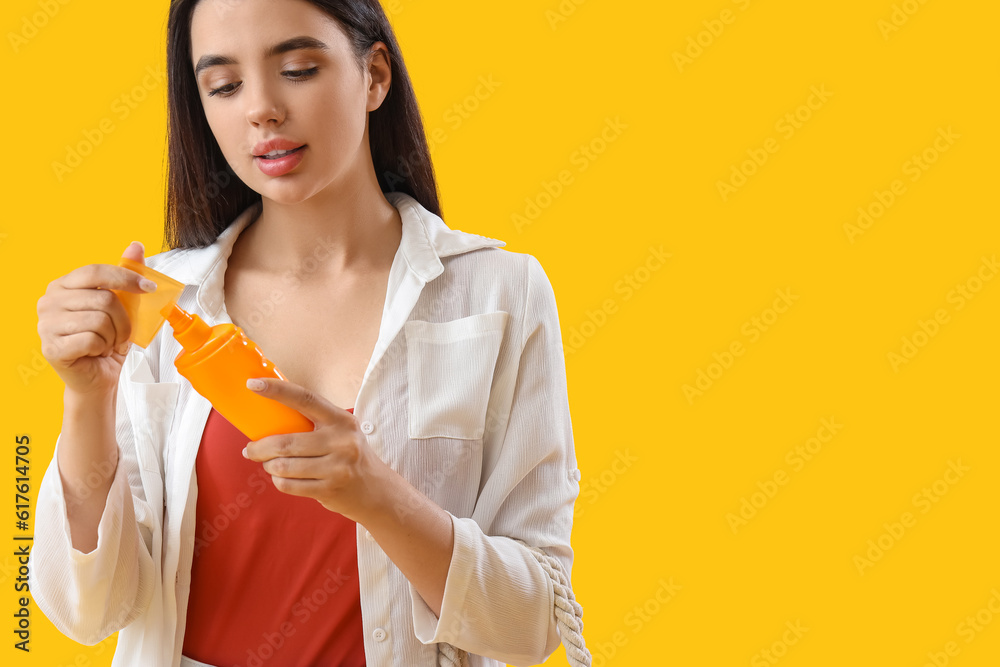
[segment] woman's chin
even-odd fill
[[[252,187],[262,198],[268,200],[273,203],[288,206],[299,204],[309,200],[315,193],[313,189],[307,189],[298,184],[269,182],[262,185],[258,183],[256,187]]]

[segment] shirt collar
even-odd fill
[[[441,218],[425,208],[413,196],[400,192],[388,192],[383,195],[399,212],[402,223],[402,233],[398,252],[402,253],[406,266],[425,284],[444,271],[440,258],[489,247],[502,247],[507,244],[503,241],[450,228]],[[257,219],[262,209],[261,203],[257,202],[246,209],[229,224],[212,245],[202,248],[179,249],[165,253],[161,262],[146,262],[153,268],[197,290],[197,302],[205,314],[214,319],[219,315],[223,304],[223,280],[233,246],[240,233],[251,223]]]

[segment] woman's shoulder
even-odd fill
[[[518,252],[498,247],[488,247],[446,258],[446,271],[450,271],[453,280],[462,281],[490,292],[500,290],[512,294],[527,295],[530,290],[552,291],[552,287],[549,277],[540,260],[533,254]]]
[[[559,320],[555,292],[546,272],[535,255],[498,248],[485,248],[447,258],[445,274],[450,276],[436,293],[441,318],[446,319],[504,311],[510,316],[507,328],[511,337],[524,340],[529,333],[540,327],[559,331]]]
[[[189,260],[197,257],[201,255],[211,255],[214,251],[214,245],[198,248],[176,248],[163,251],[145,258],[145,262],[147,266],[155,270],[171,275],[170,271],[182,265]]]

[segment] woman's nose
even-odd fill
[[[285,116],[284,105],[266,85],[259,83],[246,92],[251,94],[244,96],[248,103],[246,112],[248,121],[254,125],[260,125],[273,121],[280,125],[283,121]]]

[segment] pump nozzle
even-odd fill
[[[197,315],[189,313],[172,303],[169,311],[165,308],[167,319],[173,328],[174,336],[185,350],[196,350],[202,347],[211,337],[211,328]]]

